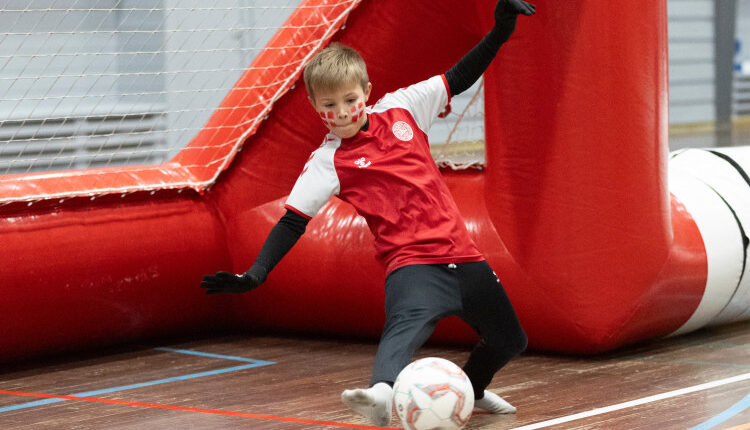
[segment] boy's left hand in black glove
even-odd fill
[[[536,5],[520,0],[499,0],[495,10],[495,15],[496,21],[509,15],[513,15],[522,14],[529,17],[535,13]]]

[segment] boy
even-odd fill
[[[386,270],[386,322],[376,355],[370,388],[343,391],[341,400],[354,411],[369,418],[375,426],[388,426],[392,413],[393,384],[398,374],[411,360],[414,353],[429,337],[439,319],[451,315],[458,315],[479,333],[481,340],[472,352],[464,368],[474,387],[475,406],[493,413],[513,413],[516,409],[486,388],[497,371],[526,348],[526,336],[499,281],[469,236],[463,220],[430,153],[426,134],[433,120],[453,96],[466,90],[481,76],[501,46],[512,34],[518,14],[533,15],[536,7],[521,0],[499,0],[495,10],[495,25],[483,40],[446,73],[386,95],[372,107],[366,107],[372,88],[363,59],[353,49],[336,44],[320,52],[305,69],[304,78],[310,101],[330,131],[320,148],[313,152],[286,201],[286,213],[272,229],[252,267],[241,276],[225,272],[205,276],[201,284],[208,294],[245,292],[257,288],[303,233],[308,222],[333,194],[353,205],[366,220],[375,238],[376,251]]]

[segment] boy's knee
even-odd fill
[[[410,308],[406,309],[401,309],[387,312],[386,321],[386,325],[392,327],[401,326],[401,327],[405,326],[420,327],[430,324],[436,318],[433,312],[426,308]]]

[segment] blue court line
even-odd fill
[[[270,362],[261,360],[251,359],[242,357],[222,355],[189,350],[168,348],[166,347],[159,347],[155,350],[179,353],[184,354],[200,356],[216,358],[238,361],[255,363],[265,365],[275,364],[274,362]]]
[[[115,392],[179,381],[214,375],[270,365],[276,363],[267,361],[220,355],[187,350],[180,350],[168,348],[156,348],[154,349],[170,352],[226,359],[237,361],[250,362],[251,364],[243,365],[173,377],[116,387],[99,390],[85,392],[71,395],[81,397],[90,397]],[[55,403],[66,401],[68,399],[45,399],[36,401],[0,408],[0,413],[27,408]]]
[[[690,430],[707,430],[720,424],[739,414],[750,407],[750,394],[749,394],[737,403],[736,403],[726,410],[705,422],[689,429]]]

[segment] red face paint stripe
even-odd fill
[[[90,397],[83,397],[37,393],[21,392],[0,390],[0,394],[30,397],[59,399],[113,404],[142,407],[181,411],[221,415],[260,419],[317,425],[359,429],[377,429],[377,427],[335,422],[314,420],[309,419],[286,417],[218,410],[169,405],[152,403],[100,398]],[[389,428],[385,430],[399,430],[394,428]]]
[[[353,114],[351,120],[351,122],[356,123],[361,116],[364,111],[364,102],[359,102],[356,107],[351,107],[351,111]]]

